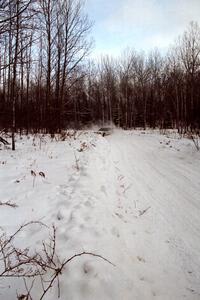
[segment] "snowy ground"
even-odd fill
[[[7,207],[0,207],[0,226],[9,233],[14,232],[19,225],[32,220],[39,220],[48,225],[54,224],[57,228],[57,251],[63,259],[83,251],[89,251],[103,256],[113,263],[115,267],[96,257],[84,256],[78,258],[67,265],[60,279],[61,300],[143,300],[158,299],[165,300],[200,299],[200,154],[196,150],[191,140],[179,139],[176,135],[164,136],[155,132],[127,131],[116,131],[112,135],[105,138],[92,132],[78,132],[76,140],[69,138],[65,141],[56,141],[46,137],[41,140],[32,136],[17,138],[17,151],[1,149],[0,154],[0,201],[13,201],[19,206],[15,209]],[[42,240],[46,238],[47,230],[40,227],[32,226],[19,235],[17,242],[21,247],[40,247]],[[0,282],[0,299],[11,300],[16,299],[16,290],[22,292],[23,284],[9,280]],[[45,299],[57,300],[57,289],[56,284]],[[40,287],[32,291],[35,299],[39,299]],[[34,182],[31,169],[37,174]],[[45,173],[45,178],[38,175],[39,171]]]

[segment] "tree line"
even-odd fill
[[[13,135],[17,130],[34,131],[57,132],[67,127],[74,127],[79,128],[83,126],[96,123],[103,124],[113,123],[117,126],[124,128],[146,127],[175,128],[182,132],[190,130],[198,130],[200,126],[200,29],[197,23],[191,23],[187,29],[176,41],[165,55],[161,55],[157,49],[147,54],[130,49],[126,49],[119,58],[114,58],[107,56],[102,57],[98,62],[89,59],[92,43],[90,36],[90,31],[92,24],[84,12],[83,0],[0,0],[0,128],[12,129]]]

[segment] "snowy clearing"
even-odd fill
[[[77,133],[77,138],[70,137],[65,141],[56,141],[47,136],[42,138],[31,136],[17,137],[16,152],[2,148],[0,152],[0,201],[10,201],[17,204],[18,208],[0,207],[0,227],[11,234],[23,223],[34,220],[39,220],[50,226],[55,223],[57,230],[57,251],[63,260],[75,254],[86,251],[101,255],[112,262],[114,266],[96,257],[84,256],[77,258],[67,265],[60,279],[61,300],[136,300],[152,299],[173,300],[182,299],[195,300],[200,299],[200,178],[200,156],[191,140],[178,138],[176,134],[164,135],[151,131],[128,131],[116,130],[113,134],[105,138],[91,131],[82,131]],[[42,240],[48,238],[48,230],[39,226],[32,226],[20,233],[17,242],[19,247],[40,248]],[[0,285],[0,299],[12,300],[16,298],[16,291],[23,294],[24,287],[23,280],[1,280]],[[57,299],[57,285],[55,284],[45,299],[53,300]],[[33,299],[37,299],[41,293],[41,285],[36,281],[37,288],[32,289]],[[38,173],[43,171],[45,178]],[[35,177],[30,171],[35,171]]]

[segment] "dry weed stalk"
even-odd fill
[[[33,177],[33,188],[35,184],[36,175],[36,172],[32,170],[31,169],[31,174]]]
[[[34,287],[35,279],[38,278],[41,282],[42,289],[41,294],[38,299],[42,300],[55,283],[57,280],[58,295],[58,299],[60,295],[60,287],[59,278],[62,274],[64,269],[66,265],[76,258],[84,255],[88,255],[96,257],[101,259],[114,266],[110,261],[100,255],[89,252],[82,252],[74,255],[65,260],[61,261],[56,252],[56,230],[55,226],[52,226],[52,232],[49,236],[48,242],[42,242],[42,249],[40,253],[36,251],[32,254],[28,248],[22,249],[15,247],[14,242],[15,239],[22,230],[31,225],[38,224],[42,226],[47,226],[40,222],[36,222],[32,221],[20,226],[18,230],[13,234],[9,237],[3,232],[0,237],[0,279],[7,278],[22,278],[25,287],[26,293],[24,294],[17,295],[17,299],[24,300],[32,300],[31,292]],[[26,281],[31,282],[30,289]]]
[[[76,155],[76,154],[74,150],[74,154],[76,166],[77,171],[81,170],[80,169],[79,164],[78,165],[79,160]]]
[[[199,137],[197,134],[196,136],[192,135],[190,137],[192,140],[195,146],[195,147],[197,150],[198,152],[200,149]]]

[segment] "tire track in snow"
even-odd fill
[[[185,181],[185,172],[180,169],[176,169],[176,165],[170,169],[167,163],[167,159],[170,153],[166,152],[165,156],[156,149],[156,146],[152,147],[152,145],[146,137],[143,138],[136,136],[129,137],[124,135],[119,137],[113,136],[110,140],[113,147],[113,155],[119,156],[121,172],[126,174],[128,178],[133,183],[131,191],[128,196],[130,200],[134,197],[139,199],[139,205],[146,206],[151,204],[151,209],[148,214],[153,216],[150,219],[148,215],[144,217],[150,221],[144,222],[151,233],[152,241],[149,241],[149,251],[155,251],[152,256],[153,257],[161,247],[163,253],[160,257],[160,262],[165,269],[170,267],[173,271],[173,266],[169,266],[176,262],[178,270],[174,270],[171,279],[167,276],[168,281],[172,281],[172,277],[177,283],[177,291],[178,289],[178,281],[180,286],[179,289],[188,290],[187,285],[192,285],[196,292],[188,299],[195,299],[200,291],[198,285],[200,273],[199,272],[200,265],[199,258],[199,247],[194,250],[191,243],[195,234],[195,240],[199,241],[199,220],[194,217],[199,215],[199,211],[194,211],[190,204],[190,195],[185,188],[181,192],[180,187],[180,182],[188,184],[190,180],[188,177]],[[165,253],[168,253],[168,259],[169,267],[161,262],[167,258],[161,256]],[[190,237],[184,232],[185,220],[188,227],[187,232],[191,235]],[[183,209],[184,205],[191,209],[191,213],[188,217],[187,210]],[[177,182],[174,173],[180,175]],[[194,183],[192,192],[195,192],[196,183]],[[160,162],[159,159],[165,159],[166,163]],[[170,244],[165,246],[160,245],[165,242]],[[180,193],[183,201],[180,202]],[[157,153],[152,155],[152,150]],[[184,273],[179,277],[179,272]],[[173,157],[171,157],[171,163],[173,163]],[[157,241],[158,237],[162,240]],[[197,199],[196,197],[196,204],[198,204]],[[155,166],[159,165],[159,169]],[[156,228],[156,224],[160,229]],[[190,272],[191,268],[194,272]]]

